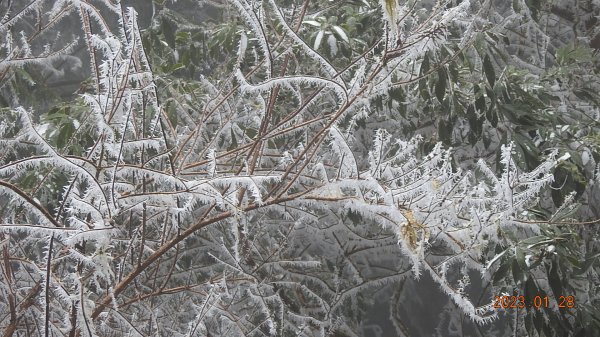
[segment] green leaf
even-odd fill
[[[25,69],[17,67],[13,67],[15,74],[20,76],[19,77],[29,86],[31,86],[35,85],[35,81],[31,76]]]
[[[167,116],[169,119],[170,123],[174,126],[176,126],[178,121],[178,115],[176,109],[175,103],[171,101],[169,101],[168,100],[166,109],[167,115]]]
[[[191,33],[189,32],[177,32],[176,35],[176,42],[183,44],[188,43],[191,39]]]
[[[72,123],[68,122],[70,123],[66,123],[61,126],[60,131],[57,137],[57,147],[60,148],[64,148],[66,144],[67,144],[73,135],[75,131],[75,128]]]
[[[534,326],[539,335],[541,336],[543,335],[542,330],[544,327],[544,319],[542,314],[541,311],[539,312],[536,311],[534,315],[531,316],[533,316],[533,320]]]
[[[540,296],[542,295],[538,289],[532,276],[529,276],[526,281],[525,284],[524,290],[525,302],[528,304],[532,304],[534,299],[536,296]]]
[[[491,124],[494,128],[497,127],[499,119],[498,120],[498,115],[494,109],[488,109],[486,113],[486,118]]]
[[[524,275],[523,268],[522,270],[519,261],[518,263],[518,258],[512,261],[512,273],[514,281],[517,285],[521,284],[524,279]]]
[[[546,267],[549,268],[548,272],[548,278],[550,286],[554,294],[554,297],[558,299],[560,297],[559,296],[563,295],[563,288],[561,279],[558,270],[558,263],[554,260],[551,265]]]
[[[501,280],[505,279],[508,273],[510,265],[508,264],[510,263],[502,263],[493,276],[493,282],[498,282]]]
[[[525,262],[525,252],[522,248],[518,247],[517,247],[515,251],[515,259],[517,263],[521,270],[527,270],[527,266]]]
[[[435,93],[437,98],[440,103],[442,103],[445,95],[447,80],[446,72],[443,68],[439,68],[441,69],[438,69],[438,80],[435,86]]]
[[[520,134],[516,133],[514,135],[514,139],[518,147],[518,150],[522,155],[528,170],[531,170],[538,166],[540,163],[539,157],[540,153],[537,147],[530,139]]]
[[[548,211],[540,208],[530,208],[529,207],[528,212],[534,215],[538,219],[546,221],[549,218],[550,214]]]
[[[246,128],[245,131],[249,138],[252,139],[257,135],[258,131],[254,128],[248,127],[250,128]]]
[[[491,61],[489,57],[490,56],[486,54],[483,61],[483,68],[487,79],[491,87],[493,88],[495,84],[495,71]]]
[[[317,21],[311,20],[307,20],[302,22],[305,24],[307,24],[315,27],[319,27],[322,25]]]
[[[459,71],[455,63],[451,63],[449,66],[449,72],[452,83],[458,83],[459,79]]]
[[[534,335],[533,316],[534,315],[528,315],[524,318],[525,326],[526,330],[529,336],[533,336]]]
[[[540,236],[536,236],[530,237],[519,242],[522,245],[527,245],[527,248],[530,249],[538,245],[544,241],[549,242],[551,242],[552,239],[550,237],[543,235],[538,235]]]
[[[564,66],[565,65],[591,61],[593,58],[593,49],[581,46],[567,45],[557,50],[556,55],[557,63]]]
[[[496,99],[497,101],[496,95],[493,90],[490,90],[490,89],[486,87],[485,89],[487,97],[491,100],[490,108],[493,108],[495,105]]]
[[[162,68],[161,70],[166,74],[169,74],[181,69],[185,68],[185,65],[181,63],[177,63],[173,64],[165,64]]]
[[[445,142],[443,143],[449,144],[451,141],[452,137],[452,133],[453,127],[452,123],[443,119],[440,119],[438,123],[438,133],[440,141]]]
[[[484,135],[483,136],[482,138],[484,146],[486,150],[489,149],[490,146],[492,142],[492,140],[491,138]]]
[[[572,92],[579,98],[585,101],[590,101],[594,103],[595,104],[600,105],[600,96],[596,93],[594,93],[591,89],[585,88],[580,88],[582,89],[577,89]]]
[[[599,253],[588,257],[584,260],[582,266],[574,271],[574,274],[578,276],[579,275],[585,274],[593,264],[597,261],[600,256],[600,253]]]
[[[478,85],[474,85],[475,101],[475,106],[479,112],[483,113],[482,112],[486,111],[486,101],[483,92]]]
[[[430,62],[429,58],[428,53],[426,53],[421,64],[420,71],[420,75],[424,75],[429,71],[430,67]]]
[[[426,101],[430,100],[430,96],[428,82],[425,78],[419,81],[419,92],[421,97]]]
[[[233,128],[230,128],[231,140],[231,144],[228,150],[234,149],[238,147],[237,139],[234,131]]]
[[[166,19],[162,19],[162,32],[165,38],[165,40],[169,47],[174,48],[176,39],[175,30],[172,26],[170,22],[169,23]]]

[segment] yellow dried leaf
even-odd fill
[[[395,24],[396,22],[396,0],[385,0],[386,10],[391,22],[389,23],[391,24]]]
[[[401,234],[404,241],[407,242],[412,250],[415,250],[417,246],[417,235],[415,229],[409,224],[407,224],[401,227]]]
[[[432,187],[434,191],[438,191],[441,185],[439,181],[440,180],[434,179],[432,181]]]
[[[407,222],[401,226],[400,233],[404,241],[408,243],[409,247],[414,251],[417,247],[420,241],[428,241],[430,237],[430,233],[429,229],[427,229],[425,224],[419,223],[416,219],[412,211],[413,210],[409,210],[401,211]]]

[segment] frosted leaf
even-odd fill
[[[314,42],[313,48],[316,50],[318,50],[321,44],[321,42],[324,36],[324,31],[322,30],[320,30],[317,34],[315,39]]]
[[[341,175],[341,178],[356,176],[358,173],[357,165],[353,154],[342,134],[339,129],[334,125],[330,130],[330,136],[332,140],[331,145],[333,150],[338,157],[341,169],[340,171]]]
[[[331,55],[334,56],[337,54],[338,49],[337,45],[337,41],[334,35],[329,35],[327,39],[328,44],[331,52]]]
[[[207,158],[209,162],[208,165],[207,170],[209,178],[210,177],[214,177],[216,173],[216,154],[214,149],[210,149],[207,154]]]
[[[240,40],[238,50],[238,64],[242,63],[246,52],[248,40],[247,35],[242,31],[240,35]]]
[[[332,27],[334,31],[338,34],[340,38],[347,43],[349,43],[349,40],[344,30],[339,26],[335,25]]]

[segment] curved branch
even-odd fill
[[[49,221],[56,227],[65,227],[59,223],[49,212],[49,211],[37,202],[31,197],[18,187],[4,180],[0,179],[0,186],[2,186],[9,189],[18,195],[34,207],[43,214],[45,218]]]

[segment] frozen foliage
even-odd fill
[[[306,336],[353,335],[358,329],[361,304],[369,290],[427,273],[462,312],[478,324],[487,324],[498,315],[489,302],[481,306],[467,294],[473,275],[490,276],[499,257],[489,247],[515,244],[506,231],[522,237],[538,233],[538,225],[522,215],[552,180],[551,169],[559,160],[554,152],[532,172],[522,172],[513,161],[513,144],[502,147],[500,176],[483,161],[472,172],[455,168],[451,151],[438,144],[425,155],[420,151],[423,139],[399,140],[383,127],[370,134],[368,157],[360,158],[353,126],[368,113],[372,100],[387,95],[390,89],[420,80],[419,65],[426,52],[438,53],[452,28],[463,33],[459,46],[473,42],[484,4],[436,5],[427,15],[391,0],[381,1],[383,38],[347,67],[338,68],[304,41],[300,26],[290,19],[288,10],[273,1],[230,0],[247,25],[240,36],[234,69],[216,84],[203,77],[199,108],[191,112],[182,105],[175,107],[179,125],[166,104],[162,105],[132,9],[123,10],[111,1],[55,1],[48,17],[58,20],[69,12],[79,16],[82,29],[81,39],[89,50],[93,88],[81,95],[83,114],[72,137],[83,149],[80,153],[52,142],[48,125],[40,125],[34,113],[16,102],[0,123],[0,141],[4,150],[0,160],[0,248],[2,255],[0,326],[11,335],[40,334],[96,336],[130,335],[217,336]],[[1,22],[0,72],[12,72],[30,62],[47,62],[60,53],[68,53],[72,45],[35,54],[14,30],[24,13]],[[315,65],[288,75],[288,55],[294,53]],[[26,10],[33,11],[50,5],[36,0]],[[291,97],[284,106],[277,95]],[[109,21],[119,23],[112,30]]]

